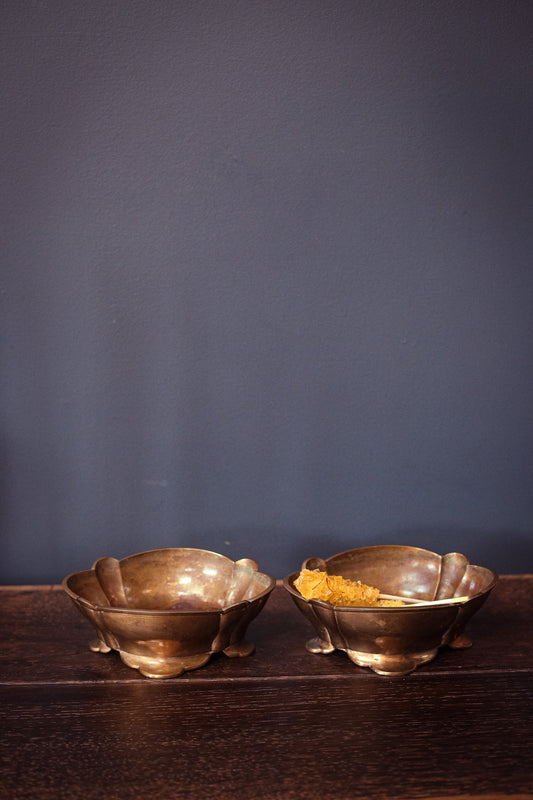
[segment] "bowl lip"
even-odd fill
[[[288,573],[282,581],[284,587],[291,595],[309,605],[314,605],[331,610],[347,612],[400,613],[431,610],[435,612],[441,609],[448,610],[451,604],[442,603],[437,607],[425,606],[421,607],[414,604],[409,604],[402,606],[340,606],[321,600],[304,598],[293,585],[293,581],[301,570]],[[423,552],[440,558],[444,557],[433,551],[417,546],[394,544],[382,544],[378,545],[368,545],[357,548],[352,548],[335,554],[322,560],[326,563],[332,559],[346,555],[350,553],[375,549],[388,549],[393,550],[406,549]],[[453,603],[452,607],[458,610],[467,606],[474,600],[483,597],[487,597],[499,580],[499,575],[492,569],[468,562],[471,567],[487,571],[491,577],[490,583],[485,589],[470,596],[462,603]],[[310,557],[304,560],[304,564],[313,557]]]
[[[65,576],[61,583],[61,587],[73,601],[92,611],[106,614],[113,613],[136,615],[175,616],[206,615],[224,615],[240,606],[246,607],[269,595],[273,590],[276,584],[276,579],[268,573],[261,572],[257,569],[255,574],[268,578],[268,584],[262,591],[250,598],[216,609],[209,610],[201,609],[150,609],[117,607],[106,605],[95,604],[75,592],[69,587],[68,582],[73,578],[80,575],[94,573],[94,563],[91,568],[72,572]],[[141,551],[118,559],[119,563],[141,555],[171,551],[183,551],[209,554],[214,555],[234,564],[242,560],[248,560],[253,561],[253,559],[240,559],[234,560],[220,553],[203,548],[185,547],[166,547]]]
[[[366,545],[356,548],[351,548],[334,554],[322,560],[326,562],[339,557],[347,555],[354,552],[359,552],[377,549],[400,550],[407,550],[420,552],[435,556],[441,560],[444,556],[432,550],[415,545],[396,544],[386,544]],[[472,564],[469,559],[465,556],[470,566],[483,569],[492,574],[497,581],[499,575],[491,568],[480,565]],[[458,551],[449,551],[452,553],[463,555],[458,553]],[[303,562],[310,560],[309,558]]]

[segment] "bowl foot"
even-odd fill
[[[334,651],[335,647],[329,642],[323,640],[318,637],[315,637],[307,641],[306,645],[306,649],[311,653],[316,654],[328,654]]]
[[[472,646],[472,642],[469,637],[464,634],[461,634],[454,639],[449,643],[449,647],[453,649],[466,649]]]
[[[107,645],[103,640],[98,638],[99,639],[92,640],[89,645],[91,652],[109,653],[112,648]]]
[[[375,654],[352,650],[345,650],[350,660],[359,666],[371,668],[376,674],[384,676],[402,676],[414,671],[419,666],[432,660],[438,652],[438,648],[424,652],[412,654]]]
[[[252,654],[254,652],[255,648],[254,644],[243,640],[228,646],[223,651],[226,656],[231,658],[238,657],[245,657]]]
[[[90,642],[90,648],[92,652],[109,653],[113,648],[117,650],[123,662],[128,666],[139,671],[143,676],[151,678],[168,678],[177,677],[184,672],[200,668],[208,662],[212,654],[205,653],[188,656],[160,658],[132,654],[109,646],[102,640],[98,638]],[[255,649],[254,643],[242,640],[229,646],[222,651],[228,658],[245,657],[252,654]]]
[[[123,651],[118,651],[123,662],[128,666],[138,670],[144,676],[150,678],[160,679],[177,677],[184,672],[199,668],[206,664],[212,654],[206,653],[190,656],[167,658],[154,658],[147,656],[134,655]]]

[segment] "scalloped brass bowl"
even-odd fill
[[[249,558],[236,561],[210,551],[192,548],[167,548],[139,553],[122,559],[103,558],[95,562],[92,569],[74,573],[64,578],[62,586],[75,605],[96,629],[98,637],[91,645],[92,650],[101,652],[118,651],[124,663],[150,678],[168,678],[205,665],[213,653],[223,652],[229,657],[250,655],[255,646],[243,639],[248,625],[262,609],[275,585],[275,578],[258,571],[258,564]]]
[[[333,556],[326,560],[312,558],[303,563],[303,568],[318,569],[379,588],[382,593],[423,601],[444,600],[466,596],[467,600],[455,604],[421,605],[411,604],[398,607],[337,607],[323,601],[305,600],[294,586],[299,571],[287,576],[283,583],[297,606],[315,629],[317,636],[306,643],[306,648],[313,653],[329,653],[337,649],[345,652],[355,664],[370,668],[378,674],[389,676],[406,674],[434,658],[441,646],[448,645],[455,648],[468,647],[471,643],[463,632],[468,621],[484,603],[499,578],[492,570],[471,564],[463,554],[452,553],[442,556],[421,548],[398,545],[377,545],[350,550]]]

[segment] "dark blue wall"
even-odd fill
[[[354,546],[382,542],[419,544],[441,552],[459,550],[502,573],[533,571],[533,2],[342,0],[109,0],[105,2],[2,2],[1,49],[1,344],[2,350],[0,579],[4,582],[54,582],[105,554],[119,556],[158,546],[193,545],[257,559],[263,569],[281,577],[310,556],[326,556]]]

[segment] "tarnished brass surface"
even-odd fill
[[[98,638],[89,645],[96,652],[118,651],[124,663],[153,678],[169,678],[204,665],[213,653],[223,652],[229,657],[249,655],[255,647],[243,639],[247,628],[263,607],[275,585],[275,578],[258,571],[258,564],[249,558],[235,561],[214,552],[192,548],[166,548],[132,555],[121,560],[106,557],[98,560],[91,569],[71,574],[63,580],[62,586],[76,606],[97,630]]]
[[[398,545],[378,545],[349,550],[326,559],[310,558],[305,561],[301,568],[321,570],[377,587],[384,593],[423,600],[439,600],[467,595],[469,600],[454,605],[385,607],[343,608],[318,600],[305,600],[293,585],[299,571],[287,576],[283,583],[297,606],[314,627],[318,636],[306,643],[311,653],[329,653],[336,649],[344,651],[355,664],[370,668],[378,674],[390,676],[407,674],[435,657],[439,648],[444,645],[459,648],[471,645],[463,631],[469,619],[483,604],[499,578],[492,570],[471,564],[463,554],[451,553],[442,556],[420,548]]]

